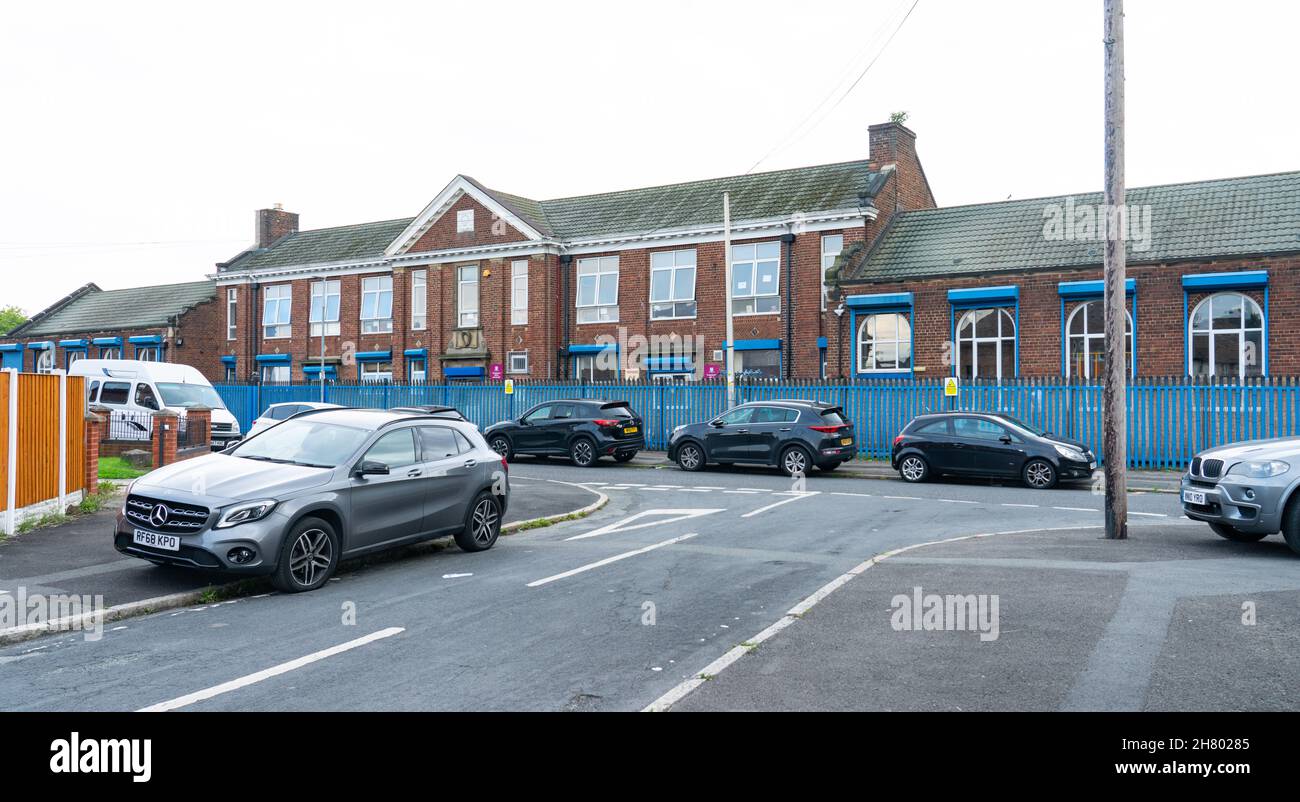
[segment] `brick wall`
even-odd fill
[[[1214,260],[1128,266],[1127,276],[1136,281],[1137,373],[1141,376],[1178,376],[1184,374],[1186,342],[1182,275],[1257,270],[1269,270],[1270,280],[1267,310],[1269,319],[1268,372],[1275,375],[1297,375],[1300,371],[1300,340],[1291,335],[1289,322],[1300,304],[1300,256]],[[914,362],[919,376],[938,377],[951,373],[944,363],[945,345],[952,336],[947,290],[1008,285],[1019,286],[1020,375],[1028,377],[1062,376],[1062,349],[1064,324],[1078,303],[1066,303],[1063,317],[1058,282],[1101,280],[1101,267],[1082,269],[1041,271],[903,281],[860,283],[845,289],[852,294],[907,292],[914,293]],[[1265,308],[1263,289],[1242,291]],[[1207,293],[1190,293],[1188,297],[1188,314]],[[846,348],[851,349],[854,335],[845,324]],[[844,368],[851,374],[851,351],[845,355]]]

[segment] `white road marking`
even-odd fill
[[[1165,514],[1143,512],[1129,511],[1130,516],[1131,515],[1153,517],[1169,517]]]
[[[442,579],[451,579],[460,578],[471,577],[474,575],[471,573],[450,573],[442,575]]]
[[[748,518],[772,509],[798,500],[802,498],[810,497],[819,493],[814,492],[806,493],[787,498],[782,500],[765,506],[744,514],[740,517]]]
[[[616,532],[630,531],[679,521],[725,511],[725,508],[686,508],[684,509],[652,509],[639,512],[615,522],[588,532],[566,538],[567,541],[580,540]],[[639,523],[632,523],[651,516],[671,516],[657,520]]]
[[[704,490],[724,490],[725,488],[721,486],[697,486],[697,489]]]
[[[751,495],[758,493],[755,491],[729,490],[724,490],[723,493],[726,494],[744,494]]]
[[[1067,507],[1063,506],[1053,506],[1052,509],[1064,511],[1098,512],[1102,512],[1100,510],[1089,508]]]
[[[1001,506],[1009,507],[1028,508],[1038,508],[1039,505],[1033,504],[1006,503],[1002,503]]]
[[[839,496],[858,497],[872,497],[871,494],[860,493],[840,492],[832,492],[831,495]]]
[[[977,501],[951,499],[935,499],[935,501],[946,503],[969,504],[981,504]]]
[[[900,500],[926,500],[920,497],[904,496],[898,496],[886,495],[881,498]]]
[[[405,631],[403,627],[390,627],[359,638],[272,667],[216,686],[143,708],[136,712],[164,712],[184,707],[236,690],[249,686],[327,658],[400,633]]]
[[[712,491],[702,488],[682,488],[682,492],[686,492],[707,493]]]
[[[743,491],[762,492],[769,492],[769,489],[765,488],[748,488],[742,487],[735,489]]]
[[[613,563],[621,560],[680,542],[695,537],[699,533],[689,533],[641,548],[615,555],[565,572],[527,583],[526,587],[538,587]]]
[[[661,484],[654,487],[660,489],[676,489],[681,488],[684,486],[673,484]]]

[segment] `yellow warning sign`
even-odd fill
[[[945,397],[956,397],[959,393],[958,379],[955,377],[947,377],[944,382],[944,393]]]
[[[512,395],[514,392],[514,382],[510,379],[506,379],[503,384],[503,390],[504,394],[508,395]]]

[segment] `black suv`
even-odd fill
[[[910,422],[894,440],[891,464],[906,482],[920,482],[932,477],[946,474],[993,478],[1019,478],[1028,486],[1037,489],[1051,488],[1061,479],[1087,479],[1096,467],[1096,459],[1086,444],[1038,430],[1008,415],[970,412],[924,414]]]
[[[567,399],[540,403],[531,408],[518,419],[494,424],[483,432],[491,448],[508,460],[519,454],[539,456],[566,455],[579,467],[590,467],[602,456],[612,456],[617,462],[628,462],[645,446],[643,421],[626,401],[609,401],[597,399]]]
[[[814,465],[824,471],[831,471],[857,454],[853,424],[844,417],[839,407],[808,400],[776,400],[743,404],[706,423],[689,424],[675,429],[669,440],[668,458],[687,471],[702,471],[708,463],[727,465],[744,463],[777,466],[787,475],[804,474]]]

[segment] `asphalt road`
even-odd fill
[[[100,641],[69,633],[0,649],[0,710],[133,710],[152,706],[200,710],[640,710],[754,635],[781,620],[792,607],[866,559],[894,548],[963,535],[1060,527],[1092,542],[1101,523],[1101,499],[1086,488],[1044,491],[982,483],[912,485],[814,475],[800,488],[773,471],[739,470],[698,474],[606,464],[582,471],[561,462],[520,460],[512,466],[512,480],[521,484],[554,480],[586,484],[610,496],[607,507],[586,519],[510,535],[485,554],[465,554],[453,547],[347,571],[316,593],[289,596],[265,595],[110,624]],[[1143,526],[1176,527],[1180,520],[1174,495],[1131,494],[1135,539]],[[710,707],[704,693],[691,694],[681,706]],[[772,638],[774,643],[799,629],[794,626]]]

